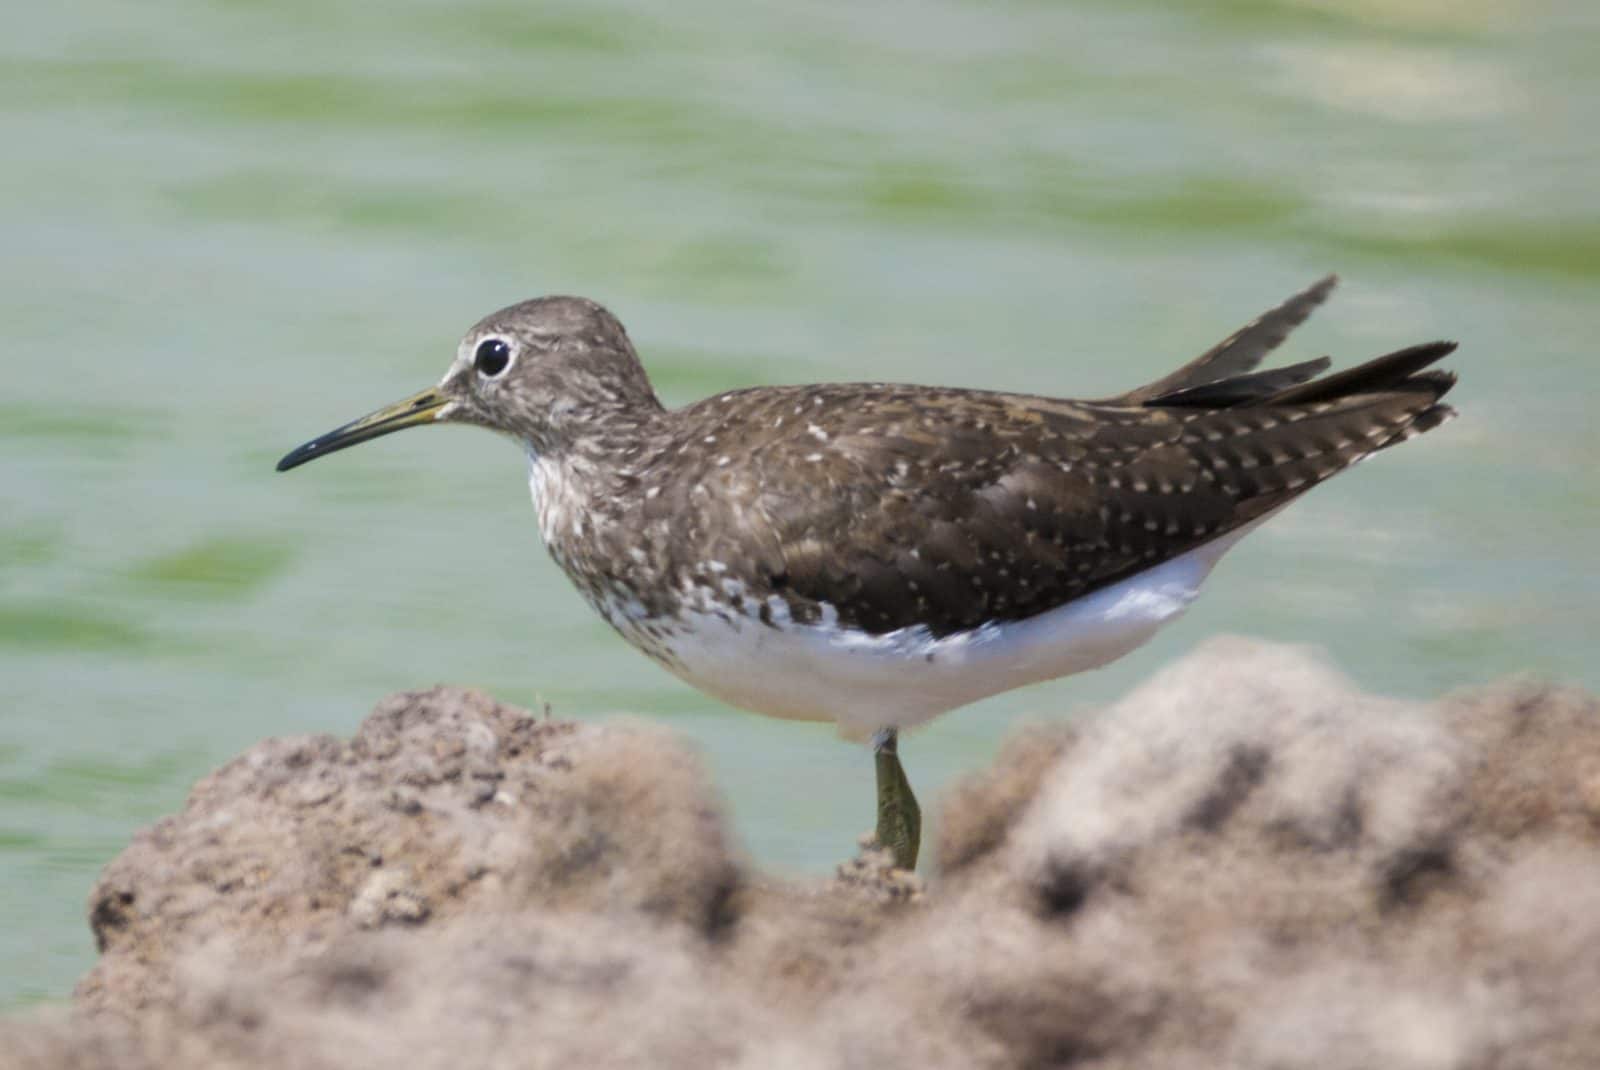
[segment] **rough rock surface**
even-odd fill
[[[659,728],[543,721],[474,693],[441,689],[387,699],[348,742],[322,737],[264,742],[200,783],[183,812],[140,834],[95,886],[90,918],[104,953],[69,1011],[0,1023],[0,1067],[887,1067],[1563,1068],[1600,1066],[1600,704],[1574,692],[1517,682],[1416,707],[1366,696],[1303,651],[1225,639],[1209,644],[1099,716],[1019,733],[994,763],[943,799],[934,877],[926,884],[890,872],[870,850],[829,883],[792,885],[761,879],[730,849],[718,803],[692,753]]]

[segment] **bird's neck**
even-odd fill
[[[642,374],[637,380],[600,383],[586,382],[569,391],[558,394],[554,400],[527,405],[527,413],[519,413],[498,428],[523,441],[529,452],[556,461],[616,451],[657,433],[669,415]]]
[[[671,414],[651,395],[646,403],[587,411],[581,426],[564,427],[564,434],[521,438],[528,459],[530,488],[539,517],[542,537],[556,558],[565,564],[563,548],[594,537],[590,526],[620,512],[636,490],[640,468],[658,459],[671,441]]]

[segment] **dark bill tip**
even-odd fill
[[[430,388],[337,428],[301,445],[288,453],[277,462],[276,471],[284,472],[320,457],[405,428],[435,422],[450,400],[436,389]]]

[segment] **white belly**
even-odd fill
[[[783,623],[775,629],[745,615],[726,619],[708,612],[685,619],[669,643],[678,674],[694,686],[734,706],[776,717],[837,722],[841,735],[860,740],[885,727],[911,728],[950,710],[1014,688],[1100,667],[1139,647],[1188,606],[1218,559],[1256,524],[1252,524],[1158,566],[1051,611],[1020,621],[987,625],[936,639],[920,626],[874,636],[837,627],[825,606],[824,621],[813,625]]]

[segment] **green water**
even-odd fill
[[[761,382],[871,377],[1092,396],[1152,378],[1329,269],[1347,282],[1290,352],[1353,359],[1435,336],[1461,338],[1460,421],[1317,492],[1235,551],[1186,620],[1111,670],[988,701],[906,740],[902,753],[924,797],[985,759],[1017,716],[1062,714],[1108,700],[1212,633],[1237,632],[1320,645],[1369,688],[1420,697],[1525,669],[1598,688],[1595,553],[1600,240],[1600,31],[1593,2],[1246,0],[1217,3],[727,5],[289,2],[276,3],[15,5],[0,21],[0,354],[0,1006],[63,996],[93,958],[83,902],[97,871],[137,828],[178,807],[195,778],[264,735],[348,731],[383,693],[447,680],[582,718],[633,710],[672,724],[702,746],[751,854],[772,867],[817,872],[845,855],[871,818],[871,759],[821,727],[762,721],[700,698],[626,648],[583,606],[539,548],[520,457],[504,443],[472,430],[414,431],[280,477],[271,463],[301,439],[436,380],[464,327],[491,308],[546,291],[584,292],[619,312],[668,401]]]

